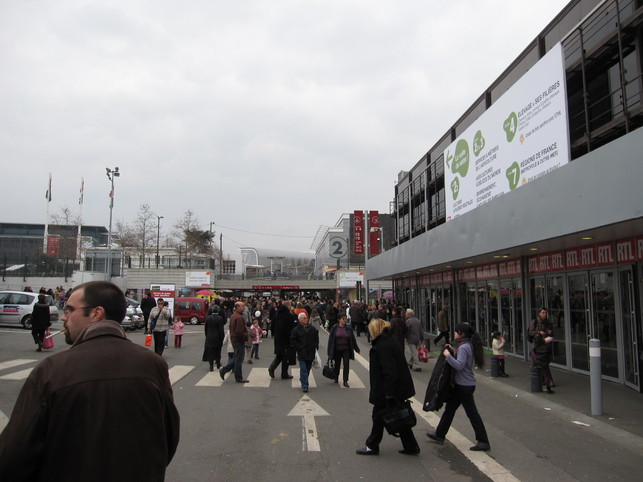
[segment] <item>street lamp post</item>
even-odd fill
[[[157,216],[157,233],[156,254],[156,260],[155,258],[156,264],[156,269],[158,269],[160,260],[159,256],[159,252],[160,232],[160,220],[164,218],[163,216]]]
[[[215,222],[211,222],[209,223],[210,229],[209,228],[210,234],[210,238],[211,254],[212,264],[213,262],[212,268],[214,272],[215,267],[214,248],[214,241],[213,241],[215,233],[212,229],[215,224]]]
[[[112,273],[111,265],[112,253],[111,247],[112,233],[112,219],[114,200],[114,178],[120,176],[119,168],[115,167],[114,169],[106,168],[106,174],[108,178],[111,181],[110,202],[109,233],[108,234],[108,248],[106,268],[106,277],[108,281],[111,281]]]

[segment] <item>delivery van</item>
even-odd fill
[[[175,299],[174,308],[174,316],[179,316],[184,323],[189,323],[193,325],[204,323],[208,308],[208,301],[202,298],[196,298],[180,297]]]

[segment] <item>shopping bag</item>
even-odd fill
[[[43,340],[42,348],[46,349],[50,349],[55,347],[53,337],[50,333],[48,329]]]
[[[320,368],[322,365],[322,361],[318,351],[317,349],[315,353],[315,358],[313,362],[313,367],[316,368]]]
[[[428,362],[429,357],[429,353],[428,349],[424,346],[419,346],[417,350],[418,350],[418,358],[420,362]]]
[[[151,346],[152,344],[152,335],[148,334],[145,338],[145,346]]]

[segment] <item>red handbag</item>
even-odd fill
[[[148,334],[145,338],[145,346],[151,346],[152,344],[152,335]]]
[[[418,349],[418,358],[420,362],[428,362],[429,357],[429,353],[428,349],[424,346],[419,346]]]

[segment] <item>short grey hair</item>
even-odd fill
[[[415,314],[413,310],[409,308],[407,308],[405,313],[408,315],[414,316]]]
[[[304,317],[307,318],[308,318],[308,314],[305,312],[300,312],[298,315],[298,320],[302,320]]]

